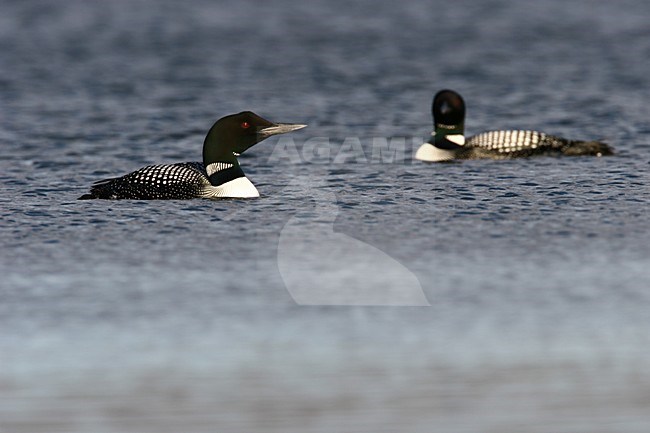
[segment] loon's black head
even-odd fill
[[[432,113],[434,124],[434,129],[429,140],[421,145],[414,156],[415,159],[431,162],[449,161],[455,159],[458,152],[463,150],[465,144],[464,129],[465,105],[462,97],[457,93],[451,90],[440,90],[434,97],[432,105]]]
[[[452,127],[463,126],[465,115],[465,106],[463,98],[456,92],[452,90],[440,90],[434,97],[432,105],[432,112],[435,128],[439,127],[447,129],[451,129]]]
[[[226,116],[218,120],[210,129],[204,141],[203,156],[205,166],[214,162],[227,162],[236,163],[236,155],[242,153],[254,145],[273,135],[281,134],[304,128],[307,125],[299,124],[280,124],[269,121],[250,111],[245,111],[240,113]]]
[[[465,105],[463,99],[457,92],[450,90],[440,90],[434,97],[432,105],[432,112],[434,123],[434,129],[431,140],[429,142],[439,148],[452,149],[464,145],[464,140],[463,136],[464,132]]]

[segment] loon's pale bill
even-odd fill
[[[273,135],[282,134],[305,128],[308,125],[302,124],[275,124],[275,125],[259,130],[258,133],[265,138]]]

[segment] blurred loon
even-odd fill
[[[222,117],[211,128],[208,132],[203,144],[203,162],[189,162],[147,166],[121,177],[106,179],[93,183],[89,193],[79,197],[80,200],[91,199],[137,199],[141,200],[158,199],[223,198],[247,198],[260,197],[257,189],[245,176],[238,163],[237,156],[259,142],[271,136],[297,130],[307,126],[300,124],[275,124],[249,111]]]
[[[457,93],[451,90],[442,90],[435,95],[432,106],[432,111],[435,128],[429,141],[421,145],[415,155],[415,159],[431,162],[438,162],[456,159],[477,159],[481,158],[498,159],[504,159],[542,155],[588,155],[601,156],[614,154],[612,150],[607,144],[595,141],[584,141],[570,140],[536,131],[524,130],[511,130],[489,131],[472,136],[466,139],[464,135],[465,105],[462,97]]]

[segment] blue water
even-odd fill
[[[650,5],[644,0],[508,1],[251,1],[4,1],[0,5],[0,216],[0,432],[154,432],[648,432],[650,326],[650,103]],[[92,182],[156,163],[199,160],[204,133],[218,117],[248,108],[274,121],[308,123],[309,127],[285,137],[268,139],[240,157],[242,168],[261,193],[261,199],[244,201],[76,201]],[[430,104],[434,92],[447,86],[460,92],[468,103],[466,129],[470,134],[493,128],[532,128],[571,138],[607,140],[618,154],[607,158],[549,158],[428,165],[411,162],[410,154],[431,131]],[[429,306],[303,306],[294,289],[331,288],[373,296],[402,275],[406,286],[420,290]],[[396,138],[396,157],[372,159],[379,138]],[[316,141],[324,153],[309,153]]]

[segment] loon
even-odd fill
[[[432,111],[434,122],[434,130],[429,141],[421,145],[415,155],[416,159],[429,162],[439,162],[457,159],[505,159],[543,155],[567,155],[571,156],[586,155],[600,156],[612,155],[613,151],[610,146],[602,142],[570,140],[536,131],[526,130],[502,130],[485,132],[466,138],[464,134],[465,106],[463,99],[459,94],[451,90],[441,90],[435,95],[432,105]]]
[[[271,122],[250,111],[246,111],[227,116],[217,120],[207,133],[203,147],[203,162],[188,162],[147,166],[124,176],[97,181],[91,186],[90,193],[80,196],[79,200],[94,199],[131,199],[148,200],[152,199],[231,198],[250,198],[259,197],[259,193],[255,187],[245,176],[238,163],[237,156],[259,142],[271,136],[301,129],[307,126],[302,124],[284,124]]]

